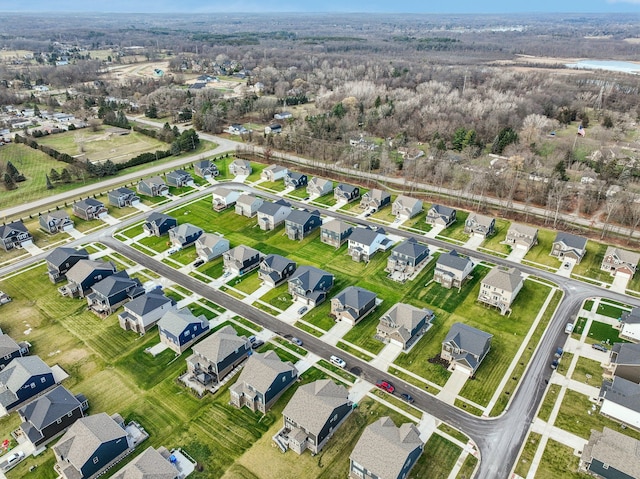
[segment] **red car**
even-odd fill
[[[393,394],[395,390],[395,387],[391,384],[389,382],[380,380],[376,384],[377,387],[391,394]]]

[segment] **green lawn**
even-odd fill
[[[249,295],[255,291],[261,286],[262,282],[258,275],[258,271],[254,270],[248,274],[242,276],[238,278],[235,278],[227,283],[230,286]]]
[[[139,243],[159,253],[163,252],[170,248],[171,243],[167,234],[159,237],[151,235],[140,239]]]
[[[579,357],[575,368],[570,378],[593,386],[600,387],[602,380],[603,369],[600,362],[580,356],[582,357]]]
[[[306,188],[298,188],[285,195],[286,196],[291,198],[295,200],[300,200],[305,198],[309,196],[306,190]]]
[[[564,479],[587,479],[591,477],[590,475],[578,472],[579,457],[575,456],[573,449],[551,439],[547,443],[547,444],[541,460],[535,475],[535,479],[554,479],[561,477]]]
[[[623,309],[608,303],[602,301],[598,304],[597,313],[614,319],[619,319],[624,311],[628,311],[625,309]]]
[[[469,214],[467,211],[457,210],[456,217],[456,222],[452,225],[442,231],[438,237],[445,239],[447,238],[459,241],[464,244],[469,238],[468,234],[464,233],[464,228],[466,220]]]
[[[262,301],[270,304],[276,308],[284,311],[293,303],[292,296],[288,292],[288,283],[286,282],[272,289],[260,298]]]
[[[329,207],[335,205],[337,202],[333,194],[328,194],[321,197],[317,198],[312,201],[312,203],[316,204],[322,207]],[[357,199],[356,202],[358,201]]]
[[[261,174],[262,172],[268,165],[263,164],[261,163],[251,162],[252,172],[252,173],[248,176],[246,181],[250,183],[253,182],[257,181],[261,178]]]
[[[527,437],[524,447],[518,459],[514,472],[521,477],[526,477],[530,468],[533,459],[540,443],[542,435],[534,432],[530,432]]]
[[[402,229],[407,229],[419,231],[425,233],[431,231],[432,225],[426,223],[425,219],[428,212],[424,211],[413,218],[406,221],[402,224]]]
[[[213,279],[216,279],[222,276],[223,272],[223,261],[222,257],[219,257],[210,262],[208,262],[201,266],[197,268],[197,271]]]
[[[524,256],[526,261],[532,262],[548,266],[555,269],[561,266],[561,262],[556,258],[549,255],[552,248],[552,245],[557,233],[558,232],[546,229],[540,228],[538,230],[538,244],[530,249],[528,253]]]
[[[302,318],[305,322],[312,324],[317,327],[325,331],[330,330],[336,324],[334,318],[329,315],[330,311],[330,305],[329,301],[315,307],[305,314]]]
[[[512,223],[503,219],[496,218],[494,235],[483,242],[482,248],[500,253],[507,256],[511,251],[511,246],[502,243],[505,239],[509,228]]]
[[[559,393],[561,389],[561,386],[556,384],[551,384],[548,388],[546,394],[538,412],[538,417],[544,421],[548,421],[550,417],[551,412],[557,400]]]
[[[581,262],[575,265],[572,271],[572,275],[576,275],[585,277],[606,283],[611,283],[613,278],[609,273],[601,270],[600,267],[606,251],[607,245],[592,240],[588,240],[586,248],[586,253]]]
[[[433,434],[424,446],[424,451],[409,474],[409,479],[447,479],[450,472],[460,456],[462,449],[458,446],[445,439],[437,434]]]
[[[286,187],[283,180],[280,180],[276,181],[264,181],[258,184],[257,188],[278,192],[285,191]]]
[[[589,344],[597,342],[603,343],[610,345],[616,342],[628,342],[619,338],[619,330],[614,328],[608,324],[596,321],[592,321],[586,340]]]

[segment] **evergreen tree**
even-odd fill
[[[46,179],[46,186],[47,190],[53,189],[54,187],[48,175],[45,175]]]
[[[26,180],[26,179],[17,169],[10,160],[7,164],[6,172],[11,176],[11,177],[14,182],[21,182]]]
[[[518,140],[518,135],[512,128],[508,127],[502,129],[494,141],[492,145],[491,152],[495,154],[502,154],[504,150],[509,144],[516,143]]]
[[[7,190],[12,190],[16,188],[15,182],[11,176],[8,172],[5,172],[4,177],[4,183]]]
[[[145,116],[149,118],[158,118],[158,110],[156,105],[155,102],[152,102],[145,112]]]
[[[70,172],[65,168],[61,171],[60,178],[63,183],[70,183],[72,182],[72,178]]]
[[[50,178],[53,182],[57,182],[60,181],[60,175],[57,171],[56,169],[52,168],[47,178],[48,179]]]

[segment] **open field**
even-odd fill
[[[536,451],[539,445],[542,436],[539,434],[534,432],[530,432],[527,437],[524,447],[518,459],[514,472],[522,477],[526,477],[529,470]]]

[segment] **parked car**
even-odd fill
[[[554,355],[556,358],[560,358],[563,354],[563,348],[559,347],[558,347]]]
[[[333,354],[330,358],[330,362],[337,366],[341,368],[345,368],[346,366],[346,362],[342,359],[334,355]]]
[[[308,309],[307,306],[305,306],[301,307],[298,311],[298,314],[301,315],[305,313]]]
[[[259,339],[256,340],[256,341],[251,344],[251,348],[254,350],[258,349],[259,348],[264,345],[264,341]]]
[[[303,341],[296,337],[292,337],[291,340],[291,342],[299,346],[301,346],[303,345]]]
[[[249,342],[254,344],[257,339],[255,335],[252,335],[248,337]]]
[[[594,343],[593,345],[592,343],[592,348],[603,352],[608,352],[608,348],[603,345],[599,343]]]
[[[7,457],[6,462],[5,469],[16,464],[17,463],[25,457],[25,455],[23,451],[18,451],[13,453]]]
[[[388,381],[380,380],[376,382],[376,387],[377,387],[391,394],[395,391],[395,387],[390,383]]]
[[[200,259],[196,260],[193,264],[194,267],[198,267],[202,265],[203,263],[204,265],[204,260]]]
[[[410,394],[406,393],[402,393],[401,396],[401,398],[405,400],[408,403],[413,403],[414,401],[414,399]]]
[[[574,326],[574,324],[570,322],[566,324],[565,329],[565,333],[569,334],[573,332]]]
[[[558,359],[554,359],[551,364],[551,368],[555,370],[558,366],[559,365],[559,361]]]

